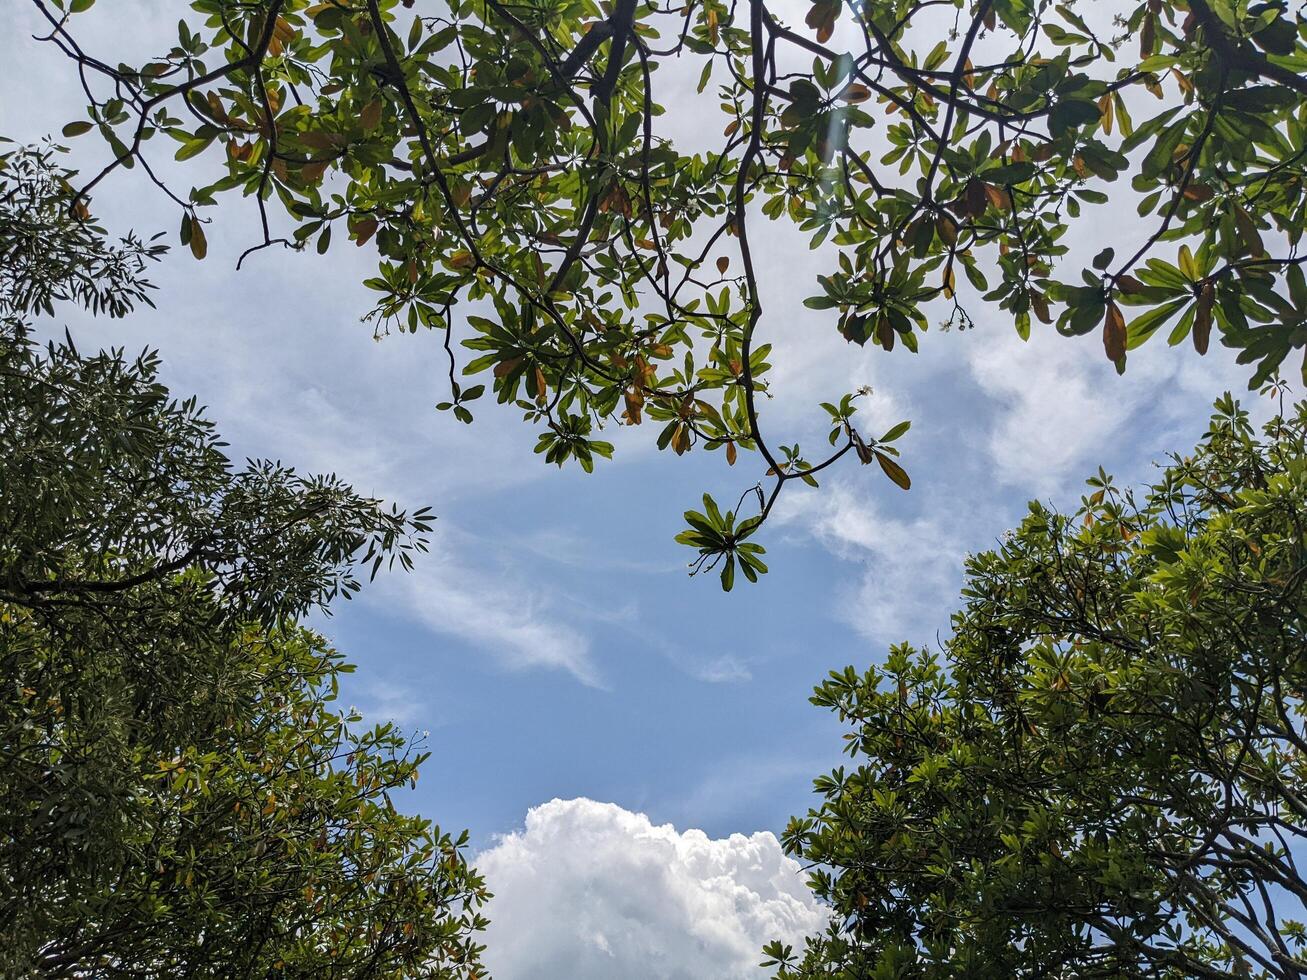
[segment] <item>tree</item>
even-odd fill
[[[95,314],[106,313],[115,318],[125,316],[139,303],[152,304],[149,293],[153,286],[144,276],[146,264],[160,259],[167,246],[144,243],[132,234],[110,245],[102,228],[92,223],[89,209],[83,200],[70,200],[75,173],[59,166],[54,146],[16,148],[0,155],[0,317],[12,331],[28,313],[54,315],[56,301],[71,301]],[[0,145],[11,142],[0,138]]]
[[[760,219],[789,220],[827,249],[831,264],[808,299],[850,343],[916,351],[933,314],[965,328],[976,310],[995,310],[1028,337],[1034,319],[1068,336],[1100,332],[1107,357],[1123,371],[1128,351],[1162,330],[1206,353],[1214,328],[1262,384],[1303,341],[1307,283],[1301,270],[1307,44],[1286,0],[1119,0],[1115,4],[1024,0],[811,0],[802,24],[789,24],[776,1],[454,0],[414,11],[415,0],[198,0],[170,50],[135,67],[90,52],[75,39],[71,17],[94,0],[34,0],[89,93],[88,117],[68,123],[65,136],[98,130],[114,158],[83,190],[138,162],[181,210],[181,240],[203,259],[208,209],[229,191],[253,198],[258,230],[252,249],[374,243],[380,257],[372,319],[378,331],[439,332],[449,357],[447,410],[466,423],[486,384],[541,430],[536,452],[560,466],[571,458],[587,469],[614,449],[597,435],[605,424],[655,423],[660,450],[757,450],[766,472],[733,513],[690,512],[682,541],[701,553],[694,569],[721,566],[723,585],[766,571],[755,537],[782,489],[852,455],[908,488],[893,442],[907,425],[880,434],[859,429],[855,391],[825,401],[831,450],[820,456],[763,431],[769,350],[756,262]],[[677,66],[704,91],[714,77],[726,132],[715,146],[679,146],[659,134],[659,78]],[[156,145],[170,141],[178,159],[221,154],[226,174],[184,195],[148,164]],[[1127,179],[1138,200],[1139,238],[1122,247],[1120,213],[1094,223],[1112,182]],[[1066,243],[1081,228],[1114,230],[1085,269]],[[455,355],[456,334],[472,359]]]
[[[1243,410],[1226,394],[1199,449],[1172,464],[1145,494],[1121,493],[1101,471],[1073,516],[1037,504],[999,548],[968,560],[964,601],[942,653],[896,646],[882,668],[834,671],[812,699],[847,722],[850,764],[816,781],[821,805],[791,822],[783,838],[788,851],[815,866],[812,885],[832,906],[832,925],[799,955],[777,943],[767,949],[779,977],[1301,977],[1307,970],[1307,881],[1299,867],[1307,825],[1306,646],[1307,402],[1269,423],[1258,439]]]
[[[65,180],[47,151],[9,154],[0,175],[0,242],[23,239],[10,204],[50,218],[33,262],[7,266],[0,346],[0,793],[0,973],[12,977],[476,977],[484,884],[463,858],[467,835],[453,835],[397,809],[391,794],[414,783],[428,752],[390,725],[362,728],[358,713],[334,705],[340,676],[353,668],[298,619],[359,588],[359,574],[424,550],[431,519],[424,510],[409,515],[357,494],[334,477],[306,477],[267,461],[234,468],[194,399],[177,402],[157,380],[157,355],[80,354],[69,341],[40,349],[22,321],[51,297],[102,296],[105,309],[124,314],[148,287],[119,247],[68,211],[71,191],[50,202],[39,197]]]

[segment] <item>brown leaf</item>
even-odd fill
[[[682,455],[690,449],[690,431],[688,426],[684,424],[679,424],[676,429],[672,441],[672,447],[677,455]]]
[[[1109,360],[1115,363],[1125,356],[1127,332],[1124,317],[1120,309],[1115,302],[1111,301],[1108,305],[1105,318],[1103,336],[1105,351]]]
[[[1185,96],[1187,102],[1194,92],[1194,86],[1191,80],[1187,76],[1176,69],[1172,68],[1171,73],[1181,91]]]
[[[514,357],[498,363],[494,366],[493,373],[494,377],[499,378],[503,378],[514,371],[522,363],[522,358],[518,357]]]
[[[1116,281],[1117,288],[1125,295],[1137,295],[1143,292],[1147,287],[1139,280],[1133,276],[1128,274],[1123,274]]]
[[[729,257],[723,256],[716,259],[716,267],[719,273],[724,275],[726,272],[729,265]]]
[[[856,104],[867,101],[871,96],[871,91],[866,85],[854,82],[850,82],[839,94],[839,98],[844,101],[849,103]]]
[[[998,210],[1007,210],[1011,208],[1011,199],[1007,191],[992,184],[983,183],[983,190],[990,203]]]
[[[623,392],[626,406],[626,417],[629,424],[634,425],[640,425],[642,421],[642,409],[644,402],[644,397],[638,389],[633,388]]]
[[[207,254],[207,242],[203,226],[198,220],[193,220],[191,229],[190,246],[193,256],[198,260],[203,260]]]
[[[371,216],[367,216],[357,221],[354,227],[354,231],[356,236],[356,246],[363,246],[375,233],[378,227],[378,222],[376,218]]]
[[[943,243],[951,247],[956,244],[958,236],[958,227],[956,222],[945,213],[939,212],[936,218],[936,232]]]
[[[878,322],[876,330],[877,337],[883,347],[887,352],[892,351],[895,343],[895,330],[887,318],[881,318]]]
[[[965,213],[975,217],[983,214],[986,206],[986,199],[985,184],[973,178],[968,183],[964,191]]]
[[[1029,298],[1031,308],[1040,322],[1047,325],[1053,322],[1046,297],[1041,293],[1032,289]]]
[[[274,36],[284,44],[288,44],[293,41],[297,33],[294,27],[283,17],[278,15],[274,23],[273,32]]]
[[[875,457],[881,468],[888,478],[903,490],[909,490],[911,486],[911,480],[905,470],[892,459],[882,453],[876,452]]]
[[[305,164],[301,169],[300,175],[305,184],[314,185],[321,181],[326,168],[329,162],[324,160],[322,161],[316,161]]]
[[[379,99],[372,99],[360,112],[360,122],[365,132],[370,132],[376,128],[380,121],[382,106]]]

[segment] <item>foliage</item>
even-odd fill
[[[343,238],[378,249],[376,330],[437,331],[449,353],[449,410],[466,423],[487,387],[543,430],[536,451],[558,465],[611,454],[599,428],[653,422],[661,450],[758,450],[765,465],[756,517],[765,522],[780,491],[852,454],[907,487],[895,449],[859,427],[851,401],[834,393],[834,443],[825,457],[781,444],[760,425],[770,355],[755,259],[763,219],[787,220],[828,250],[829,266],[809,300],[850,343],[916,351],[933,311],[964,328],[982,308],[1010,318],[1024,338],[1037,320],[1071,336],[1100,332],[1107,357],[1124,370],[1127,352],[1161,330],[1205,353],[1214,329],[1264,383],[1291,351],[1307,346],[1302,254],[1307,66],[1304,22],[1285,0],[950,0],[813,0],[796,6],[804,23],[791,25],[775,0],[613,0],[449,0],[413,9],[416,0],[195,0],[172,48],[134,67],[83,50],[70,22],[94,0],[33,0],[50,22],[49,38],[74,60],[93,100],[64,136],[97,130],[115,157],[86,190],[117,168],[147,163],[160,142],[177,158],[220,157],[226,173],[183,196],[148,171],[180,206],[182,242],[204,258],[208,209],[233,190],[256,202],[259,249],[276,243],[323,252]],[[715,78],[725,134],[682,146],[662,135],[660,94],[697,75],[701,95]],[[1138,240],[1122,247],[1120,209],[1127,197],[1141,216]],[[1091,268],[1083,268],[1067,243],[1082,230],[1098,237]],[[1109,186],[1128,180],[1131,191],[1104,222]],[[674,108],[694,120],[705,115],[693,99]],[[739,551],[726,537],[711,564]],[[455,356],[455,334],[472,358]]]
[[[194,400],[177,402],[158,381],[155,354],[128,360],[118,350],[85,357],[68,342],[41,349],[26,335],[20,315],[46,307],[47,299],[108,290],[105,309],[125,312],[145,289],[129,262],[121,279],[77,278],[115,249],[96,227],[56,221],[46,235],[52,261],[74,263],[73,280],[33,289],[23,276],[44,277],[54,265],[38,261],[13,268],[3,303],[14,313],[0,340],[0,768],[0,974],[45,977],[476,977],[484,884],[462,858],[466,840],[397,810],[391,794],[413,784],[428,753],[389,725],[363,728],[358,714],[334,705],[340,676],[351,669],[319,636],[296,624],[296,618],[358,588],[357,574],[424,548],[430,519],[423,510],[409,515],[360,496],[333,477],[303,477],[280,465],[252,461],[235,470]],[[33,213],[59,213],[40,201]]]
[[[125,316],[137,303],[149,303],[150,283],[142,277],[146,262],[159,258],[166,246],[144,243],[131,234],[115,245],[108,245],[103,229],[91,223],[86,202],[77,199],[70,181],[76,174],[56,164],[56,147],[17,147],[0,155],[0,317],[9,323],[26,313],[54,314],[54,301],[72,301],[96,314],[106,312],[113,317]]]
[[[965,603],[943,653],[896,646],[882,668],[834,671],[812,699],[850,725],[846,748],[854,763],[817,780],[821,806],[791,823],[783,839],[788,851],[815,865],[812,886],[833,905],[833,924],[800,955],[776,943],[767,949],[779,977],[1298,977],[1307,969],[1307,883],[1298,867],[1307,830],[1304,625],[1307,569],[1307,402],[1269,423],[1258,439],[1243,410],[1227,394],[1197,452],[1172,464],[1147,494],[1122,493],[1101,472],[1073,517],[1036,504],[1000,548],[968,560]]]

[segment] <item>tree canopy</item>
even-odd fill
[[[940,653],[895,646],[882,668],[834,671],[812,699],[846,722],[849,765],[817,780],[820,806],[791,822],[783,838],[789,852],[816,866],[811,883],[833,906],[833,922],[800,955],[775,943],[768,951],[779,977],[1300,977],[1307,969],[1307,884],[1299,865],[1307,837],[1305,651],[1307,552],[1307,401],[1271,421],[1258,438],[1244,411],[1227,394],[1198,450],[1175,461],[1146,493],[1122,492],[1101,472],[1074,514],[1059,514],[1038,503],[1002,546],[968,561],[964,604]]]
[[[17,150],[0,158],[0,239],[9,255],[28,256],[6,266],[0,288],[0,775],[0,974],[17,977],[476,977],[485,886],[463,857],[466,838],[399,810],[391,796],[414,784],[428,751],[390,724],[365,728],[358,713],[334,703],[348,663],[298,618],[359,587],[359,577],[425,548],[431,518],[425,510],[408,514],[359,495],[334,477],[304,477],[279,464],[255,461],[234,468],[195,400],[175,401],[157,378],[157,355],[81,354],[70,341],[39,347],[27,333],[24,320],[56,299],[71,298],[122,316],[147,293],[143,263],[158,253],[134,239],[112,245],[97,227],[70,213],[66,177],[46,150]]]
[[[196,0],[170,48],[137,65],[78,41],[75,16],[94,0],[33,0],[50,24],[48,39],[71,58],[89,99],[87,115],[64,126],[65,137],[97,130],[113,160],[80,188],[92,192],[112,170],[138,165],[179,207],[182,242],[204,258],[213,207],[231,191],[251,199],[252,250],[279,245],[323,251],[346,239],[379,252],[372,320],[378,332],[436,332],[449,355],[445,408],[466,423],[487,386],[540,430],[537,452],[558,465],[610,456],[603,426],[652,424],[660,450],[758,451],[764,473],[733,513],[690,512],[682,541],[701,553],[695,569],[720,566],[723,584],[766,571],[755,536],[782,489],[852,455],[908,488],[894,442],[906,425],[881,433],[860,428],[856,392],[833,392],[818,411],[829,417],[829,447],[802,447],[763,427],[770,349],[756,259],[764,219],[794,223],[829,260],[807,299],[849,343],[916,352],[932,316],[965,327],[980,315],[1011,321],[1024,338],[1038,322],[1070,336],[1099,332],[1107,357],[1124,371],[1128,352],[1160,331],[1205,353],[1215,331],[1263,383],[1303,341],[1307,286],[1301,269],[1307,52],[1300,15],[1284,0],[1131,0],[1051,3],[1032,0],[814,0],[787,6],[773,0],[443,0]],[[171,186],[157,166],[160,156],[220,159],[226,173],[187,192]],[[689,145],[669,138],[660,115],[705,120],[709,101],[725,130]],[[1067,244],[1083,232],[1098,239],[1091,263]],[[682,78],[698,79],[698,98],[670,99]],[[1122,208],[1139,212],[1137,235],[1120,221]],[[1113,220],[1100,220],[1112,187]]]

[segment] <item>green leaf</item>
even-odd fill
[[[882,436],[878,441],[881,443],[886,443],[893,442],[904,434],[910,429],[911,423],[908,419],[895,425]]]
[[[1101,116],[1094,102],[1063,98],[1053,108],[1049,117],[1050,130],[1054,136],[1059,136],[1092,122],[1097,122]]]
[[[1127,329],[1127,350],[1133,350],[1146,342],[1153,333],[1190,302],[1187,296],[1147,311],[1131,321]]]

